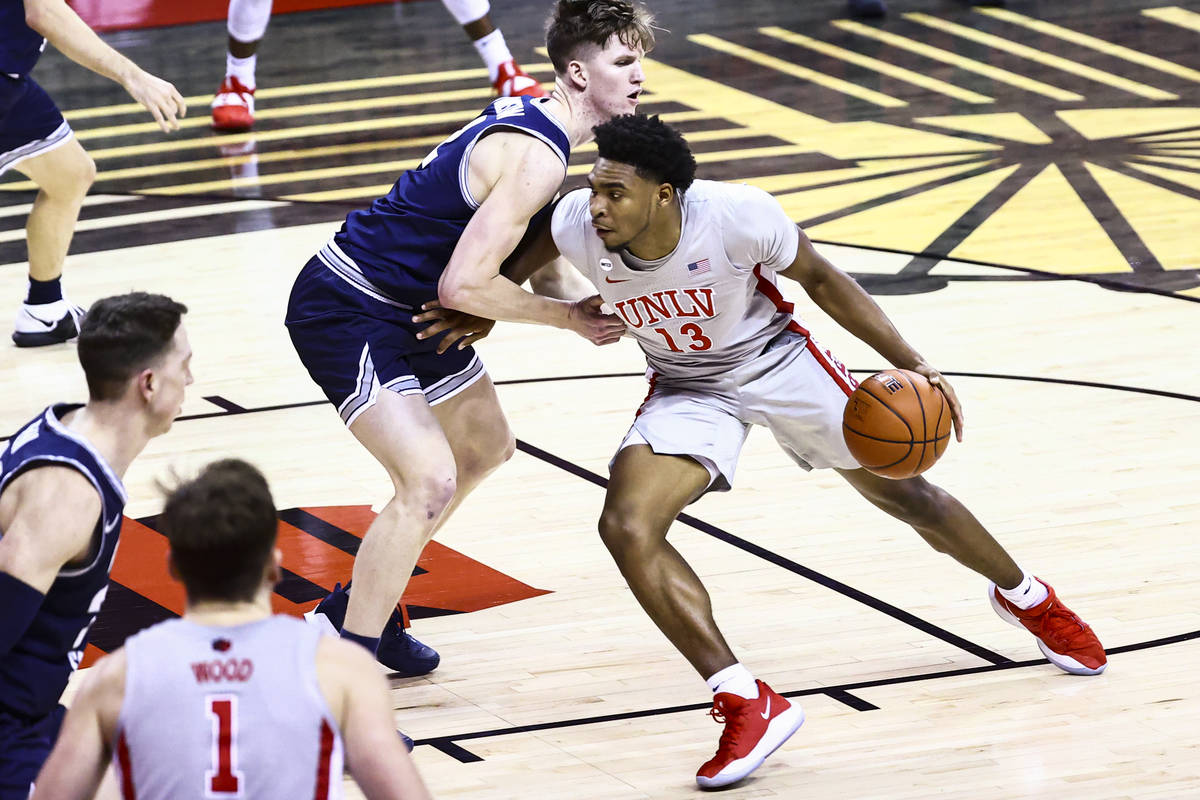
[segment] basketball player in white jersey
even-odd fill
[[[341,798],[343,756],[359,786],[370,800],[430,797],[392,723],[387,685],[371,657],[358,646],[322,635],[311,626],[288,616],[272,615],[270,597],[281,576],[275,507],[265,478],[247,462],[231,459],[212,463],[168,495],[161,520],[170,544],[169,568],[184,584],[188,600],[183,618],[160,623],[130,638],[121,649],[98,661],[69,710],[57,744],[38,779],[33,798],[55,800],[93,797],[111,757],[124,799],[153,800],[272,798]]]
[[[847,450],[841,431],[842,412],[855,382],[844,366],[814,342],[776,286],[776,274],[798,282],[818,307],[896,366],[922,373],[947,396],[960,441],[963,422],[961,407],[950,385],[903,338],[866,292],[818,253],[773,197],[750,186],[694,180],[695,162],[683,138],[655,117],[623,116],[595,127],[599,156],[589,176],[590,187],[563,196],[526,261],[510,274],[515,282],[560,253],[588,277],[642,347],[649,365],[650,392],[611,464],[611,477],[599,526],[600,534],[642,607],[715,692],[713,717],[726,724],[716,755],[699,769],[696,780],[705,789],[728,785],[751,773],[803,723],[803,712],[750,673],[736,658],[714,621],[709,597],[700,579],[665,538],[671,523],[684,507],[708,491],[729,490],[740,449],[752,423],[767,427],[787,454],[803,469],[834,468],[871,503],[914,527],[930,545],[990,579],[989,599],[1003,619],[1030,629],[1048,659],[1066,672],[1097,675],[1106,667],[1105,651],[1091,629],[1059,601],[1050,587],[1022,570],[961,503],[923,478],[889,480],[862,470]]]
[[[232,132],[250,130],[254,122],[257,49],[265,33],[271,16],[272,0],[230,0],[227,15],[228,44],[226,73],[212,103],[212,128]],[[524,72],[511,54],[501,30],[490,19],[490,0],[442,0],[443,5],[463,28],[488,69],[489,81],[499,96],[519,96],[542,97],[547,93],[536,80]]]

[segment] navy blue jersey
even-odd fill
[[[25,21],[25,9],[23,0],[0,0],[0,72],[13,76],[23,76],[32,70],[45,46],[45,40],[42,35],[29,27]]]
[[[61,417],[81,406],[61,404],[53,406],[19,430],[0,455],[0,493],[21,473],[43,466],[66,466],[78,470],[94,485],[102,500],[102,512],[95,529],[87,563],[63,568],[45,595],[44,601],[23,636],[0,662],[0,710],[32,718],[47,714],[56,706],[72,672],[80,665],[89,630],[107,593],[110,571],[117,547],[126,495],[123,485],[100,454],[88,442],[63,425]]]
[[[539,138],[561,159],[564,171],[571,147],[563,124],[545,110],[544,100],[515,97],[496,99],[483,113],[434,148],[417,168],[403,173],[386,196],[375,200],[368,209],[352,212],[333,240],[350,264],[326,264],[364,291],[404,305],[416,306],[436,296],[436,286],[464,229],[479,205],[469,192],[468,163],[473,148],[483,135],[499,131],[515,131]]]

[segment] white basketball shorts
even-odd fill
[[[656,454],[690,456],[706,467],[712,479],[709,491],[727,491],[731,486],[738,458],[752,424],[768,428],[784,451],[802,468],[859,468],[842,435],[842,417],[847,398],[858,383],[832,354],[804,334],[788,329],[775,338],[759,356],[722,376],[686,379],[651,375],[651,391],[617,451],[632,445],[647,444]]]

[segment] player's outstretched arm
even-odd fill
[[[395,727],[386,683],[373,659],[360,646],[329,637],[321,639],[317,653],[317,667],[321,689],[336,718],[342,735],[347,767],[368,800],[427,800],[431,797]]]
[[[114,737],[124,693],[125,673],[125,651],[121,649],[101,659],[90,671],[69,709],[54,748],[39,774],[31,800],[84,800],[93,797],[101,783],[111,756],[111,742]]]
[[[43,36],[61,52],[77,63],[122,85],[134,99],[146,108],[165,132],[179,129],[177,118],[186,116],[186,102],[172,84],[149,74],[101,40],[63,0],[25,0],[26,24]]]
[[[618,340],[625,329],[618,317],[594,313],[580,305],[538,296],[525,290],[501,273],[501,265],[520,242],[533,215],[552,198],[562,178],[562,165],[545,145],[528,135],[500,133],[487,137],[478,145],[472,159],[487,157],[488,162],[498,165],[494,174],[488,176],[488,193],[466,227],[439,282],[439,302],[444,306],[488,319],[544,324],[572,330],[596,344],[603,344]]]
[[[0,606],[5,610],[0,616],[0,659],[4,656],[25,632],[62,567],[87,555],[95,526],[101,512],[101,501],[97,490],[79,471],[68,467],[46,466],[26,471],[6,487],[0,501],[0,566]]]
[[[962,441],[963,419],[961,406],[952,387],[902,336],[880,307],[857,282],[818,253],[805,233],[798,229],[799,243],[795,260],[780,273],[798,282],[815,303],[845,329],[870,346],[895,366],[920,373],[943,391],[951,408],[954,426],[958,441]]]

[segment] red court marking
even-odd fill
[[[227,16],[228,0],[69,0],[69,4],[95,30],[118,30],[225,20]],[[388,3],[394,0],[274,0],[272,15],[304,11]],[[218,34],[213,41],[214,51],[224,51],[225,38]],[[414,0],[399,0],[406,3]]]
[[[403,604],[438,608],[462,612],[469,612],[543,595],[550,592],[529,586],[433,540],[424,548],[417,565],[428,572],[412,577],[401,600]],[[305,507],[306,512],[361,538],[376,516],[369,506]],[[311,576],[301,573],[310,580],[314,580]]]
[[[101,650],[91,643],[85,645],[84,654],[81,663],[80,668],[84,668],[92,666],[99,658],[105,655],[105,652]]]
[[[166,537],[135,520],[127,517],[123,520],[118,549],[111,576],[115,581],[178,615],[184,613],[185,595],[182,585],[169,576],[167,565],[168,544]]]
[[[418,566],[425,572],[412,578],[402,599],[402,604],[462,612],[470,612],[550,593],[528,585],[437,542],[431,542],[419,557]],[[167,566],[168,543],[166,537],[136,520],[125,518],[111,578],[132,591],[176,614],[182,614],[186,605],[183,586],[170,577]],[[330,591],[337,582],[345,584],[352,576],[353,556],[287,523],[280,522],[277,544],[283,555],[283,567]],[[376,516],[369,506],[305,507],[306,512],[361,539]],[[271,600],[274,612],[300,616],[317,605],[318,599],[298,604],[273,593]],[[82,666],[89,666],[105,653],[90,643],[85,650]]]
[[[332,590],[337,582],[344,584],[349,581],[352,573],[354,557],[281,520],[278,527],[277,545],[283,554],[283,567],[328,590]]]

